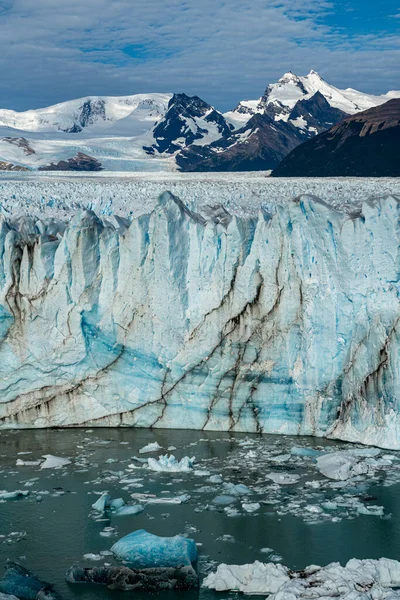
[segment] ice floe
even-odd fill
[[[400,587],[400,562],[382,557],[380,560],[365,560],[351,559],[344,568],[338,563],[332,563],[325,567],[313,565],[301,571],[293,571],[282,565],[271,563],[262,563],[258,561],[251,564],[241,565],[219,565],[216,572],[208,575],[203,582],[204,587],[218,591],[228,591],[241,592],[245,594],[268,594],[268,600],[285,600],[318,599],[323,598],[330,600],[341,598],[348,600],[391,600],[400,599],[400,591],[396,592],[394,588]]]

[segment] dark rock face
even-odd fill
[[[67,160],[62,160],[57,163],[51,163],[50,165],[39,167],[39,171],[99,171],[103,170],[101,163],[95,158],[79,152],[76,156]]]
[[[320,92],[316,92],[311,98],[298,101],[290,113],[289,120],[292,121],[302,117],[307,124],[307,129],[309,132],[311,127],[315,130],[312,135],[316,133],[320,133],[328,129],[332,126],[345,118],[347,114],[339,109],[332,107]]]
[[[169,103],[167,112],[161,122],[155,127],[154,131],[155,143],[150,147],[143,147],[148,154],[163,153],[167,153],[172,154],[191,144],[196,140],[201,139],[208,134],[208,125],[216,127],[221,136],[227,135],[231,130],[224,117],[208,104],[196,96],[190,97],[185,94],[174,94]],[[202,127],[198,124],[197,119],[203,119]]]
[[[98,120],[106,120],[105,100],[94,100],[90,99],[85,101],[81,108],[76,120],[71,128],[65,129],[60,129],[68,133],[78,133],[82,131],[87,126],[94,123]]]
[[[16,146],[22,148],[24,152],[26,155],[30,155],[35,154],[35,150],[30,146],[28,141],[26,138],[22,137],[4,137],[3,140],[4,141],[8,143]]]
[[[193,567],[189,566],[178,568],[152,568],[139,570],[129,568],[124,566],[83,568],[76,566],[72,566],[66,574],[66,581],[70,583],[86,583],[106,585],[110,590],[129,591],[138,591],[185,590],[194,589],[199,586],[199,582],[198,577]]]
[[[5,161],[0,161],[0,171],[29,171],[29,169],[25,167],[16,165],[12,164],[14,163],[3,162]]]
[[[4,594],[14,595],[21,600],[60,600],[59,595],[53,591],[53,586],[46,582],[39,580],[36,575],[20,565],[11,561],[7,561],[5,568],[5,576],[0,581],[0,592]]]
[[[182,171],[241,171],[268,170],[274,168],[294,147],[302,142],[304,138],[300,130],[290,123],[284,121],[276,123],[272,117],[266,114],[255,114],[244,127],[219,140],[207,146],[199,146],[193,145],[185,149],[177,155],[176,161]]]
[[[293,150],[273,172],[272,176],[279,177],[289,176],[294,177],[361,176],[380,177],[387,176],[400,177],[399,149],[400,145],[400,99],[392,99],[386,103],[346,118],[343,121]]]
[[[269,170],[275,168],[284,157],[296,147],[317,133],[326,129],[346,116],[342,111],[331,107],[323,95],[318,92],[308,99],[298,101],[291,111],[279,103],[267,103],[269,88],[259,106],[263,105],[263,113],[257,113],[248,121],[244,127],[229,134],[210,144],[204,146],[192,145],[182,150],[177,156],[176,161],[182,171],[232,171]],[[301,126],[295,123],[296,119],[301,119]],[[276,117],[286,115],[286,119]]]

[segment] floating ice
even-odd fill
[[[203,582],[203,587],[215,590],[219,592],[226,591],[230,591],[241,592],[247,594],[272,594],[276,592],[281,588],[283,584],[289,581],[288,570],[281,565],[270,563],[265,564],[257,561],[255,563],[240,566],[223,564],[219,565],[217,571],[208,575]]]
[[[42,456],[46,459],[45,460],[41,465],[41,469],[47,469],[51,468],[58,469],[70,464],[72,462],[68,459],[55,456],[48,454],[49,455],[44,455]]]
[[[301,447],[292,447],[291,450],[291,454],[295,456],[308,457],[316,458],[322,454],[322,452],[314,449],[313,448]]]
[[[221,564],[216,572],[207,576],[203,582],[204,587],[218,591],[232,591],[258,595],[270,594],[267,600],[296,600],[314,598],[357,600],[400,600],[400,593],[392,589],[400,586],[400,562],[383,558],[379,560],[361,560],[351,559],[344,568],[338,563],[332,563],[325,567],[313,566],[308,567],[302,571],[293,571],[281,565],[257,562],[240,566]]]
[[[139,450],[140,455],[141,454],[155,452],[161,449],[162,447],[157,443],[159,442],[154,442],[148,444]]]
[[[280,472],[271,472],[266,474],[266,478],[270,479],[275,483],[282,485],[291,485],[297,483],[300,479],[299,475]]]
[[[124,516],[128,516],[140,514],[144,509],[144,508],[141,504],[138,504],[134,505],[126,505],[116,509],[113,513],[113,516],[119,517]]]
[[[147,504],[151,505],[164,504],[180,504],[185,503],[189,501],[191,497],[189,494],[182,494],[182,495],[175,497],[165,497],[153,498],[149,498],[146,500]]]
[[[25,461],[21,459],[17,459],[16,464],[16,466],[39,466],[43,461],[41,460]]]
[[[379,449],[356,450],[348,450],[329,453],[317,458],[317,467],[320,472],[327,477],[334,480],[343,481],[356,476],[373,472],[376,465],[367,459],[380,453]]]
[[[5,575],[0,581],[0,593],[5,594],[14,595],[25,600],[59,600],[59,596],[53,590],[53,585],[39,580],[36,575],[20,565],[11,561],[7,561],[5,568]],[[6,600],[11,600],[10,597]]]
[[[213,499],[213,503],[217,505],[229,505],[234,503],[237,501],[237,497],[233,496],[225,495],[219,495]]]
[[[232,494],[238,496],[244,495],[248,495],[252,494],[252,492],[246,485],[242,484],[234,484],[229,482],[225,482],[223,485],[224,489],[227,493]]]
[[[83,557],[84,560],[99,561],[103,559],[103,556],[99,554],[87,553],[88,554],[84,554]]]
[[[254,503],[242,503],[242,508],[248,513],[253,513],[259,510],[261,507],[260,503],[256,502]]]
[[[4,491],[0,491],[0,500],[8,500],[20,498],[25,497],[29,495],[29,490],[24,491],[22,490],[16,490],[10,492]]]
[[[193,470],[193,465],[196,457],[188,458],[190,457],[185,457],[178,461],[174,455],[161,455],[158,460],[151,458],[148,459],[148,468],[154,471],[161,472],[189,472]]]
[[[109,504],[110,499],[111,501],[111,497],[108,493],[103,493],[100,497],[92,506],[93,509],[99,512],[104,512],[106,508]]]
[[[195,563],[197,559],[197,550],[195,542],[191,539],[180,536],[170,537],[160,537],[149,533],[144,530],[138,530],[122,538],[112,546],[111,550],[117,558],[126,562],[133,568],[141,569],[145,568],[164,567],[174,567],[189,566]]]

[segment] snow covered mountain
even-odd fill
[[[400,97],[400,92],[393,91],[381,96],[374,96],[351,89],[341,90],[329,84],[315,71],[311,71],[307,76],[300,77],[290,72],[285,74],[277,83],[268,85],[263,96],[257,100],[243,101],[232,111],[224,114],[225,118],[236,130],[230,135],[201,148],[185,148],[177,158],[177,162],[182,171],[203,171],[212,170],[221,171],[259,169],[264,170],[273,169],[295,147],[329,128],[347,116],[384,103],[391,98]]]
[[[223,115],[202,99],[181,94],[141,94],[120,97],[100,96],[87,97],[58,104],[45,108],[20,112],[0,109],[0,170],[20,170],[29,169],[141,171],[174,170],[178,167],[184,171],[272,169],[296,146],[340,121],[346,116],[383,103],[391,98],[400,97],[400,92],[393,92],[380,96],[373,96],[351,89],[341,90],[327,83],[313,70],[307,76],[301,77],[288,72],[276,83],[268,85],[263,96],[257,100],[240,102],[236,109]]]
[[[400,99],[394,98],[383,104],[348,117],[325,132],[313,138],[306,143],[297,147],[287,156],[283,160],[273,172],[272,176],[283,177],[371,176],[378,177],[400,177],[400,164],[398,156],[400,145]]]
[[[291,72],[285,73],[276,83],[268,85],[263,96],[257,100],[243,101],[232,111],[225,113],[226,119],[236,125],[243,126],[251,116],[257,113],[264,113],[267,108],[275,110],[276,120],[289,120],[291,111],[299,100],[308,100],[318,92],[326,99],[330,106],[350,115],[384,103],[395,97],[400,97],[400,91],[391,91],[386,94],[378,96],[368,94],[349,88],[342,90],[327,83],[316,71],[312,70],[305,76],[298,76]]]
[[[21,168],[48,169],[64,169],[67,163],[80,170],[79,154],[91,159],[95,170],[102,168],[113,170],[129,170],[174,168],[175,163],[171,156],[185,146],[194,143],[209,143],[230,131],[230,127],[220,113],[198,97],[190,97],[183,94],[140,94],[126,97],[89,97],[62,103],[46,108],[19,113],[8,110],[0,110],[0,161]],[[90,170],[90,161],[86,160],[84,170]]]
[[[41,132],[46,133],[54,132],[79,133],[84,130],[96,134],[103,134],[110,130],[128,135],[136,136],[146,132],[165,115],[172,94],[140,94],[131,96],[115,97],[88,97],[61,103],[46,108],[19,112],[8,110],[0,109],[0,127],[7,127],[33,133]]]

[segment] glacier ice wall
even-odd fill
[[[207,218],[191,210],[169,193],[164,193],[153,211],[130,222],[116,216],[101,220],[91,211],[81,211],[67,225],[54,221],[44,222],[26,218],[11,222],[2,217],[0,231],[0,427],[126,426],[283,433],[326,436],[400,449],[400,254],[400,198],[394,196],[366,202],[356,214],[336,211],[322,201],[309,195],[249,218],[234,217],[223,211],[212,212]]]

